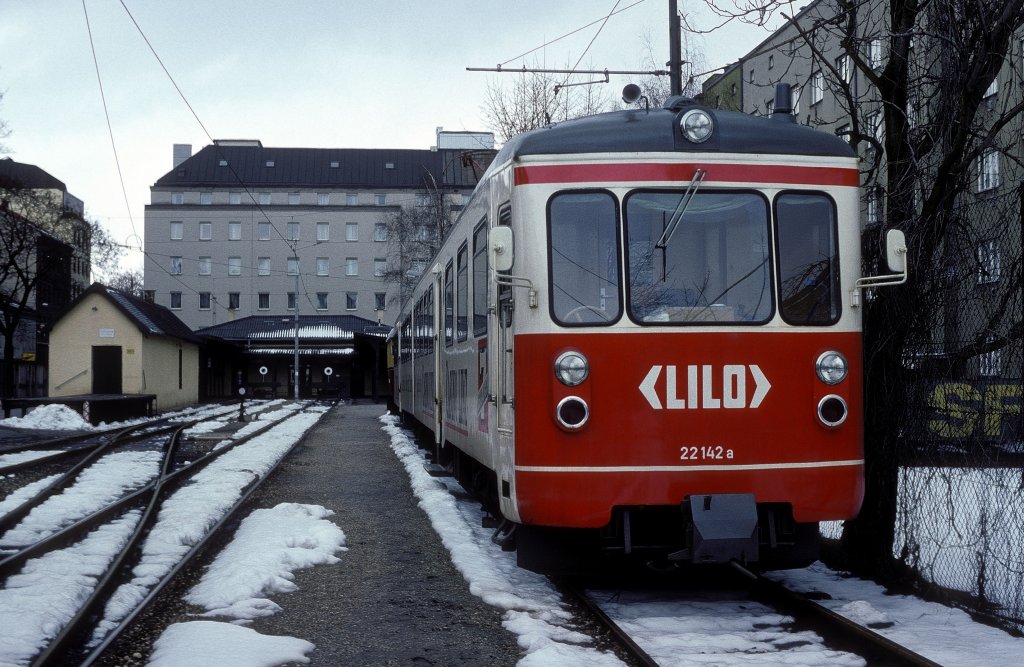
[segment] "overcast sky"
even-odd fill
[[[465,67],[523,66],[516,57],[619,9],[594,40],[599,23],[526,56],[526,64],[565,67],[583,57],[582,68],[639,69],[647,59],[646,36],[662,63],[668,56],[668,0],[435,0],[431,2],[295,0],[123,0],[132,15],[212,138],[252,138],[274,147],[345,147],[428,148],[435,143],[435,129],[485,131],[481,106],[488,81],[510,81],[513,75],[467,72]],[[89,23],[81,0],[0,1],[0,116],[11,133],[3,142],[10,158],[39,166],[67,184],[69,192],[85,201],[87,216],[105,224],[117,241],[139,245],[150,186],[171,168],[172,144],[189,143],[196,152],[210,140],[159,64],[119,0],[85,0]],[[764,31],[731,29],[719,39],[699,38],[709,69],[735,60],[767,35]],[[90,45],[90,27],[127,196],[122,193]],[[628,77],[612,77],[608,92],[615,99]],[[123,265],[141,268],[141,252],[128,252]]]

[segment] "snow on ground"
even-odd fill
[[[97,529],[75,545],[28,561],[21,572],[8,578],[0,596],[0,665],[27,664],[69,621],[92,592],[98,579],[129,538],[141,514],[135,511]]]
[[[228,452],[206,467],[162,504],[157,523],[144,541],[141,561],[133,570],[134,578],[117,589],[107,605],[103,620],[97,626],[93,641],[99,641],[143,600],[152,586],[178,563],[181,559],[233,505],[248,485],[266,474],[291,447],[330,408],[318,406],[284,421],[267,432]],[[295,406],[286,412],[294,412]]]
[[[0,664],[25,663],[71,618],[95,586],[97,576],[112,559],[137,520],[137,514],[129,520],[123,518],[96,530],[76,546],[29,561],[20,573],[9,578],[0,595]],[[264,475],[328,408],[324,407],[299,414],[219,458],[165,503],[156,529],[145,545],[146,560],[136,569],[130,596],[125,596],[122,588],[120,602],[126,604],[125,599],[142,600],[150,584],[176,564],[177,560],[218,520],[251,481]],[[4,543],[20,543],[49,534],[88,514],[108,500],[143,484],[158,471],[160,454],[151,452],[120,452],[106,456],[84,472],[73,486],[32,512],[27,518],[3,537]],[[53,479],[48,479],[20,488],[3,500],[0,511],[8,510]],[[129,610],[120,606],[115,611],[122,617]],[[267,646],[265,655],[273,655],[276,649]],[[297,406],[278,415],[286,415],[302,406]],[[245,426],[255,428],[265,427],[265,423]],[[294,656],[296,650],[288,649],[287,656]]]
[[[821,604],[863,625],[867,625],[892,640],[942,665],[966,665],[973,664],[1002,665],[1017,664],[1024,652],[1024,639],[1015,637],[1001,630],[976,622],[966,613],[958,609],[908,596],[887,594],[885,589],[872,582],[845,575],[818,563],[806,569],[770,573],[772,578],[799,592],[826,591],[831,599],[819,600]]]
[[[113,453],[103,457],[84,470],[78,477],[74,484],[35,508],[17,525],[0,536],[0,546],[24,546],[48,536],[94,512],[125,494],[142,486],[158,474],[162,453],[153,451],[127,451]]]
[[[46,457],[64,451],[63,449],[53,449],[49,450],[28,450],[4,454],[0,454],[0,467],[10,466],[29,461]]]
[[[13,491],[0,502],[0,517],[36,495],[40,491],[58,478],[61,474],[55,474],[26,485],[19,488]]]
[[[95,428],[80,415],[69,407],[58,404],[45,404],[32,409],[27,415],[20,417],[12,417],[0,420],[0,425],[13,428],[28,429],[71,430],[94,430]]]
[[[186,601],[206,609],[200,616],[233,618],[235,623],[247,623],[251,619],[276,613],[281,608],[267,597],[270,593],[295,591],[294,571],[322,564],[333,564],[340,560],[334,553],[345,550],[345,534],[327,518],[334,513],[320,506],[283,503],[273,508],[253,511],[242,523],[232,541],[217,557],[199,582],[186,596]],[[149,664],[158,667],[197,664],[196,646],[203,646],[201,663],[226,667],[250,667],[254,665],[275,665],[287,662],[309,662],[305,656],[316,647],[311,643],[297,638],[263,635],[228,622],[194,621],[170,625],[157,641]]]
[[[546,665],[622,665],[614,654],[599,651],[591,646],[592,638],[574,629],[572,617],[558,593],[545,577],[516,567],[515,554],[500,551],[489,541],[492,531],[481,527],[482,513],[476,504],[457,502],[448,489],[462,489],[452,478],[433,478],[424,469],[424,457],[407,432],[399,428],[397,417],[386,415],[380,418],[384,430],[390,435],[392,448],[404,464],[420,506],[428,515],[434,528],[451,554],[456,567],[469,583],[470,591],[488,603],[505,611],[503,625],[519,637],[518,642],[527,654],[519,664],[528,667]]]

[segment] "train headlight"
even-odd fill
[[[828,385],[835,385],[840,383],[846,378],[848,371],[848,365],[846,359],[841,353],[834,351],[827,351],[820,355],[816,362],[816,371],[817,375],[821,381]]]
[[[715,125],[710,115],[705,111],[698,109],[694,109],[684,113],[680,120],[680,127],[685,137],[690,141],[694,143],[702,143],[711,137]]]
[[[560,382],[567,386],[578,386],[589,376],[589,363],[583,354],[575,351],[568,351],[559,355],[555,362],[554,368],[556,376]]]

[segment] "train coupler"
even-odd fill
[[[757,506],[753,494],[713,494],[709,495],[693,495],[686,498],[681,505],[687,524],[687,548],[667,555],[669,561],[688,561],[698,564],[724,564],[734,560],[741,563],[756,562],[759,556]]]
[[[503,551],[514,551],[516,548],[516,533],[518,525],[504,518],[491,536],[491,541],[500,546]]]

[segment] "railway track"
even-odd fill
[[[233,472],[238,490],[225,507],[212,508],[207,522],[172,561],[157,565],[144,565],[147,538],[163,520],[161,512],[190,481],[195,487],[202,471],[231,457],[243,460],[248,447],[266,446],[267,438],[259,438],[302,412],[309,413],[310,424],[328,408],[313,404],[296,404],[293,409],[279,410],[259,422],[248,424],[225,446],[204,448],[184,438],[185,431],[214,416],[173,425],[140,425],[136,439],[122,432],[98,446],[82,461],[0,519],[0,543],[34,512],[40,511],[63,490],[74,490],[76,482],[112,456],[111,450],[125,447],[151,450],[145,455],[152,463],[159,448],[159,471],[134,488],[114,493],[117,497],[71,523],[29,542],[15,545],[14,552],[0,556],[0,581],[4,581],[3,595],[39,583],[33,576],[48,559],[59,561],[66,550],[85,544],[117,544],[103,559],[104,565],[82,575],[96,582],[90,589],[62,591],[65,597],[75,597],[74,612],[68,617],[50,620],[55,627],[45,640],[46,645],[27,658],[34,665],[67,664],[93,664],[173,578],[200,552],[210,538],[221,528],[301,438],[296,439],[282,451],[273,450],[276,458],[260,467],[241,462]],[[79,561],[88,560],[96,546],[89,546],[85,558],[79,551],[67,558]],[[141,566],[148,572],[144,578],[132,573]]]
[[[816,633],[832,651],[863,658],[869,665],[924,667],[937,667],[937,663],[891,640],[877,632],[854,622],[811,599],[780,584],[750,571],[737,564],[732,564],[733,570],[740,578],[740,587],[748,590],[750,599],[792,617],[794,626],[804,630],[793,632],[793,639],[787,643],[797,646],[807,641],[805,631]],[[616,646],[617,653],[627,664],[639,667],[655,667],[663,663],[644,648],[643,638],[633,636],[628,628],[629,622],[619,623],[629,614],[621,614],[621,605],[630,605],[629,601],[619,603],[611,613],[602,607],[602,595],[589,591],[584,580],[566,578],[552,578],[554,585],[567,597],[585,610],[591,619]],[[670,603],[681,610],[692,606],[691,614],[698,616],[714,606],[715,593],[696,595],[684,589],[680,590],[682,597]],[[768,663],[786,663],[786,653],[761,653],[759,649],[751,649]],[[701,643],[683,629],[679,629],[677,638],[682,642]],[[714,654],[714,641],[700,651],[703,658],[711,658]],[[734,605],[733,592],[722,595],[722,604]],[[661,639],[671,641],[673,630],[664,626]],[[721,612],[723,618],[732,615],[732,611]],[[730,633],[739,635],[733,628]]]

